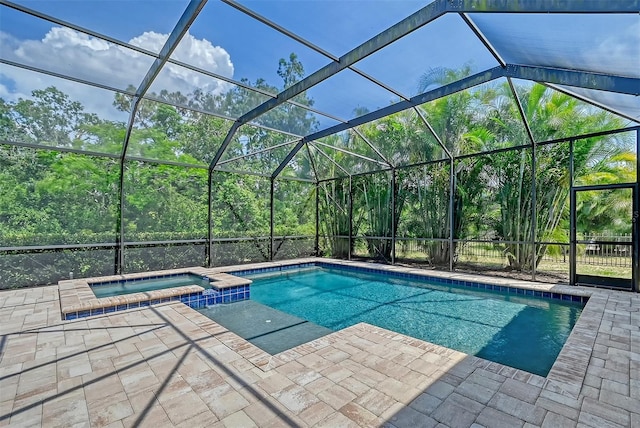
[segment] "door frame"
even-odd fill
[[[639,251],[638,232],[639,228],[638,221],[639,214],[638,199],[638,184],[634,183],[626,183],[624,184],[590,185],[591,186],[572,186],[570,190],[570,281],[571,285],[584,285],[626,290],[638,292],[638,263]],[[577,242],[577,232],[576,217],[577,213],[576,198],[576,193],[584,191],[599,191],[614,190],[617,189],[632,189],[632,216],[631,220],[632,224],[632,241],[631,245],[632,275],[630,282],[624,279],[620,279],[588,275],[585,279],[591,279],[593,282],[584,282],[580,281],[580,275],[577,274],[577,245],[584,242]]]

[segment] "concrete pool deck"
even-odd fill
[[[180,302],[172,302],[62,322],[59,286],[0,291],[0,426],[153,426],[274,427],[278,426],[499,427],[640,427],[640,295],[626,292],[536,283],[445,272],[423,271],[427,276],[442,276],[571,294],[591,296],[550,374],[545,378],[366,324],[359,324],[273,356],[266,353]],[[302,259],[288,263],[323,261],[327,259]],[[386,267],[354,262],[338,262],[352,265]],[[226,272],[234,269],[217,267],[214,272]],[[386,266],[390,270],[412,269]],[[259,265],[282,265],[286,262]],[[241,266],[243,270],[258,266]]]

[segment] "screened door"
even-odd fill
[[[635,241],[636,231],[636,219],[638,215],[636,204],[636,187],[632,185],[608,185],[604,186],[587,186],[572,189],[572,218],[571,237],[573,258],[572,275],[572,283],[579,285],[591,285],[632,290],[636,290],[636,264],[637,257],[633,257],[637,250]]]

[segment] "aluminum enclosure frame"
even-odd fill
[[[302,137],[270,176],[272,201],[274,182],[286,166],[303,147],[308,151],[313,141],[379,119],[383,117],[502,77],[507,78],[513,92],[533,149],[533,167],[535,171],[535,149],[540,143],[535,142],[511,80],[515,78],[555,85],[564,85],[638,96],[640,92],[640,79],[582,71],[506,63],[465,13],[584,13],[589,14],[640,13],[640,0],[613,2],[606,0],[593,0],[586,2],[560,2],[556,0],[528,0],[516,2],[508,0],[461,0],[453,2],[448,0],[436,0],[428,5],[340,57],[336,57],[282,27],[278,31],[330,58],[331,63],[277,94],[263,93],[271,98],[235,120],[209,166],[190,165],[177,162],[153,160],[127,156],[127,151],[138,107],[157,75],[167,63],[173,63],[239,85],[243,84],[170,58],[173,52],[208,0],[191,0],[160,52],[156,54],[98,33],[28,9],[5,0],[0,0],[0,4],[84,32],[93,36],[155,57],[154,62],[134,93],[120,90],[1,59],[2,63],[129,95],[133,98],[121,154],[117,156],[20,142],[0,141],[2,144],[116,158],[120,161],[118,220],[116,238],[115,273],[123,273],[125,245],[124,230],[124,182],[125,162],[133,160],[170,165],[208,169],[209,206],[207,263],[210,264],[212,236],[211,185],[212,177],[227,147],[238,129],[245,124],[255,125],[253,121],[283,103],[294,103],[293,98],[343,70],[349,68],[379,86],[403,98],[400,102],[351,120],[346,121],[327,115],[343,123]],[[459,14],[471,28],[490,53],[497,59],[500,65],[416,96],[407,98],[355,68],[357,62],[448,13]],[[451,166],[450,195],[450,228],[453,223],[453,191],[455,187],[453,164],[456,158],[445,149]],[[232,0],[224,0],[230,5],[274,28],[278,26]],[[396,167],[382,157],[381,171],[390,170],[395,183]],[[270,253],[273,258],[273,201],[271,205]],[[421,116],[425,124],[444,148],[441,141],[426,119]],[[316,172],[316,218],[318,213],[317,200],[319,179]],[[535,211],[535,180],[532,181],[533,206]],[[365,138],[366,143],[380,156],[379,150]],[[393,254],[392,261],[395,261],[395,236],[392,236]],[[306,110],[324,114],[306,106],[298,105]],[[531,244],[536,245],[534,224]],[[395,217],[395,185],[392,200]],[[452,250],[454,238],[452,231],[449,238]],[[258,89],[245,85],[248,90],[260,92]],[[346,172],[350,181],[356,175]],[[316,219],[316,243],[318,232],[318,220]],[[626,130],[636,129],[640,140],[640,131],[633,127]],[[563,140],[572,141],[581,137]],[[453,270],[453,259],[449,267]],[[215,115],[210,112],[200,113]]]

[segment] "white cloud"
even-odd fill
[[[156,58],[151,57],[68,28],[53,27],[41,40],[20,40],[7,33],[0,31],[0,44],[3,48],[2,57],[15,62],[45,69],[58,73],[124,90],[130,85],[137,88]],[[112,107],[113,93],[18,68],[0,64],[0,96],[9,100],[15,100],[34,90],[53,85],[84,105],[88,111],[96,113],[104,118],[122,120],[122,115]],[[197,39],[187,33],[174,52],[174,58],[197,67],[228,77],[233,77],[234,68],[229,55],[222,47],[216,46],[206,39]],[[187,94],[196,89],[218,93],[228,90],[229,84],[172,64],[167,64],[154,81],[150,91],[158,92],[163,89]],[[146,32],[130,40],[130,44],[158,53],[169,35],[152,32]]]

